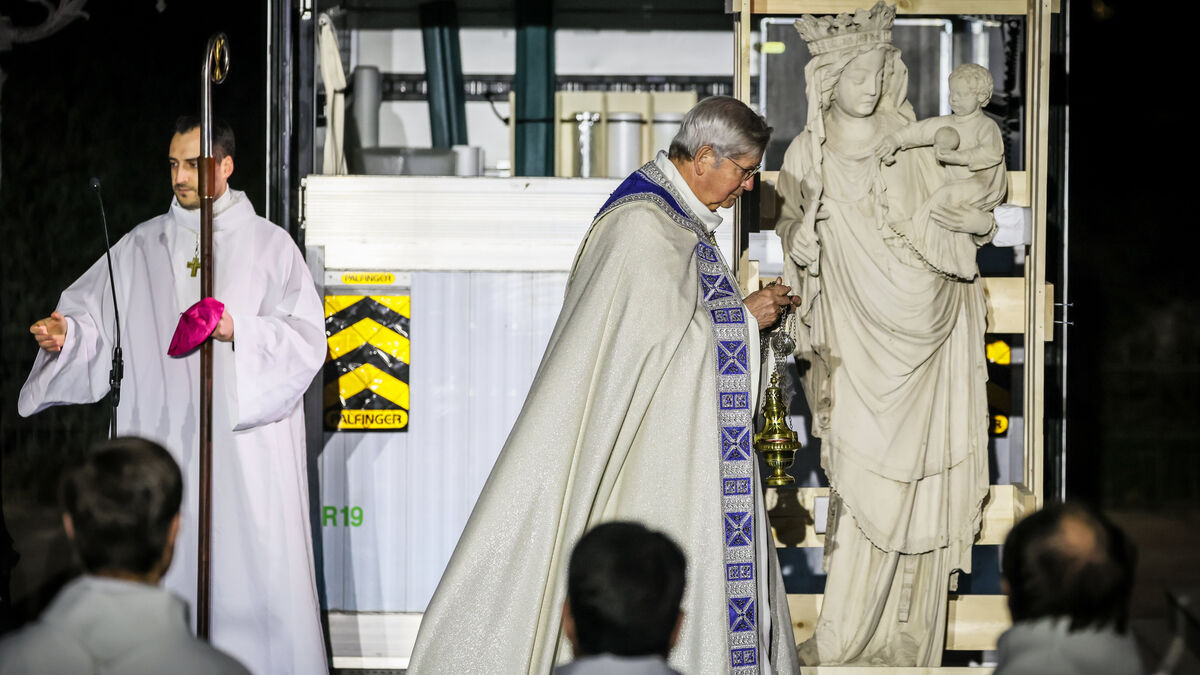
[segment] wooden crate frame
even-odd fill
[[[1010,187],[1016,202],[1032,209],[1031,241],[1026,250],[1023,283],[1024,338],[1025,352],[1023,391],[1024,411],[1023,473],[1020,482],[1014,483],[1013,520],[1042,506],[1045,497],[1044,470],[1045,342],[1052,333],[1047,324],[1052,320],[1052,291],[1046,285],[1046,217],[1049,197],[1047,185],[1050,58],[1050,23],[1052,14],[1060,10],[1060,0],[896,0],[898,15],[947,15],[978,14],[1026,16],[1026,118],[1024,143],[1026,170],[1009,172]],[[786,15],[852,13],[859,7],[873,5],[873,0],[726,0],[726,12],[734,15],[736,50],[734,93],[740,100],[750,103],[750,72],[752,15]],[[749,284],[757,266],[748,257],[747,249],[734,256],[734,273],[743,284]],[[734,242],[743,241],[741,209],[734,208]]]

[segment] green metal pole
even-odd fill
[[[516,69],[513,86],[515,94],[515,144],[514,175],[527,176],[552,176],[554,171],[554,128],[555,60],[552,0],[523,0],[515,3],[516,37]]]
[[[455,3],[449,0],[420,4],[419,12],[425,59],[432,141],[432,146],[438,148],[448,148],[454,145],[467,145],[465,98],[457,17]]]

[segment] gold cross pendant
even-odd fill
[[[191,277],[196,277],[201,265],[198,254],[190,261],[186,265],[191,271]]]

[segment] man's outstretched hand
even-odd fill
[[[36,322],[29,328],[40,348],[48,352],[55,353],[60,352],[64,344],[67,328],[67,323],[64,315],[55,310],[51,315]]]

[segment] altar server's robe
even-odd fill
[[[410,666],[411,673],[547,673],[571,654],[560,630],[568,560],[577,538],[598,522],[632,519],[667,534],[683,548],[688,563],[682,631],[669,663],[683,673],[710,674],[730,672],[721,482],[721,449],[718,443],[716,360],[711,316],[703,307],[695,258],[698,237],[646,200],[621,205],[596,221],[583,242],[569,280],[564,305],[523,409],[490,475],[422,622]],[[755,472],[753,490],[761,673],[798,673],[788,606]],[[702,205],[661,152],[655,165],[696,221],[711,233],[722,220]],[[752,393],[756,390],[758,329],[747,311]]]
[[[214,205],[214,294],[233,318],[235,343],[214,342],[212,573],[212,641],[257,673],[313,673],[327,670],[315,583],[301,398],[326,355],[323,312],[305,261],[285,231],[257,215],[244,193],[229,189]],[[195,255],[200,211],[188,211],[174,201],[168,213],[138,225],[112,248],[125,368],[116,423],[119,434],[144,436],[164,445],[182,465],[185,483],[181,530],[164,586],[187,600],[195,620],[199,454],[199,349],[179,359],[166,354],[181,312],[200,298],[199,277],[192,277],[186,264]],[[114,317],[108,267],[103,257],[62,294],[57,309],[68,318],[66,341],[58,355],[40,351],[19,397],[19,412],[25,417],[54,405],[95,402],[108,394]]]

